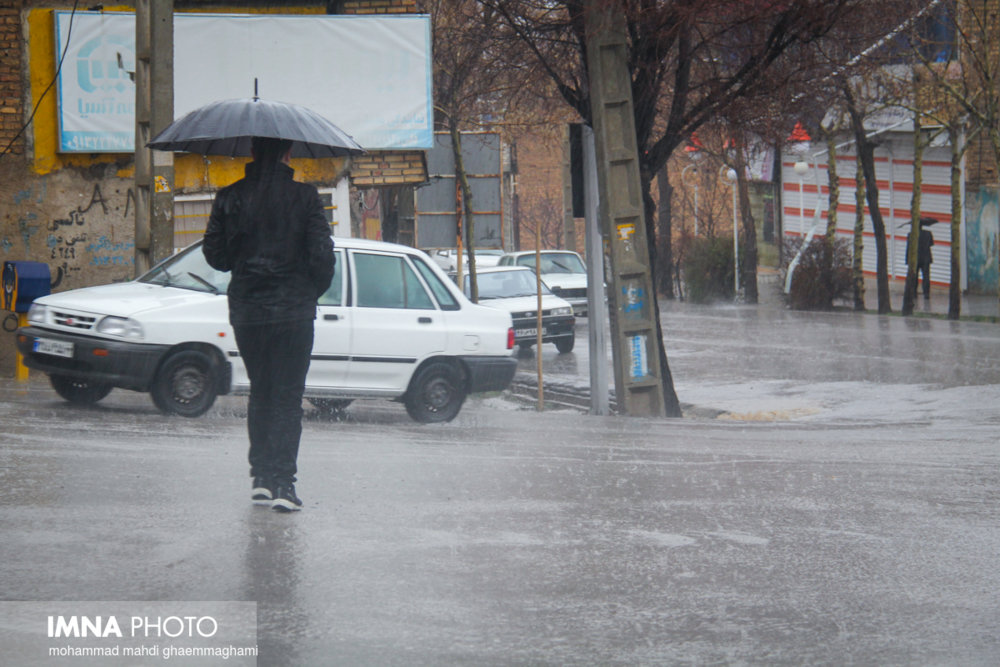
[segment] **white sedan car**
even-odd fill
[[[564,250],[544,250],[540,252],[541,278],[553,293],[571,303],[576,316],[586,316],[588,309],[587,271],[582,258],[578,253]],[[534,269],[536,261],[535,250],[506,253],[499,261],[498,266],[522,266]]]
[[[336,238],[336,271],[331,288],[319,299],[311,363],[304,395],[318,407],[341,411],[352,399],[379,397],[402,401],[411,417],[420,422],[444,422],[456,417],[468,393],[505,390],[517,367],[512,355],[514,333],[510,314],[471,303],[423,251],[399,245],[354,239]],[[227,288],[230,275],[210,268],[197,244],[164,261],[134,281],[56,293],[36,300],[28,315],[29,325],[18,330],[17,345],[28,367],[47,373],[56,392],[73,403],[95,403],[116,387],[151,393],[153,402],[163,412],[195,418],[209,410],[218,394],[249,392],[249,381],[228,320]]]
[[[477,287],[479,302],[483,305],[509,312],[513,320],[515,341],[521,349],[528,349],[537,343],[538,333],[538,302],[537,279],[535,273],[527,267],[489,267],[477,272]],[[542,343],[553,342],[561,354],[571,352],[575,345],[575,319],[571,304],[551,292],[543,282],[541,286],[542,298]],[[465,294],[469,295],[471,291],[470,277],[466,274],[463,278]]]

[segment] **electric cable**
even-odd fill
[[[51,81],[41,94],[31,114],[27,120],[0,153],[0,158],[5,157],[10,151],[14,143],[23,135],[25,131],[31,124],[42,102],[48,93],[55,84],[60,74],[64,59],[68,50],[72,33],[73,23],[78,6],[80,0],[74,0],[67,32],[66,44],[60,56],[55,73]]]

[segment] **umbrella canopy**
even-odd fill
[[[305,107],[288,103],[269,101],[256,97],[213,102],[197,109],[174,121],[146,145],[151,148],[167,151],[199,153],[203,155],[250,156],[251,138],[257,136],[289,140],[293,142],[292,157],[326,158],[347,156],[366,152],[349,135],[321,115]]]
[[[920,218],[920,226],[925,227],[933,225],[939,222],[937,219],[930,217],[925,216]],[[907,221],[898,226],[898,228],[909,226],[911,225],[911,221]]]

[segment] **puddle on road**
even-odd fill
[[[796,408],[794,409],[766,410],[761,410],[750,412],[737,413],[733,412],[724,412],[718,415],[715,419],[722,420],[756,422],[766,422],[789,421],[799,418],[815,415],[821,412],[818,408]]]

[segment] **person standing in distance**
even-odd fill
[[[931,286],[930,277],[930,271],[932,260],[932,249],[934,245],[934,241],[932,233],[921,224],[918,240],[917,272],[923,276],[923,295],[924,299],[929,299]]]
[[[301,510],[302,504],[295,491],[304,387],[312,350],[317,300],[331,285],[335,261],[332,238],[317,188],[293,180],[294,171],[289,164],[292,142],[255,136],[252,141],[252,162],[247,165],[244,178],[220,190],[215,197],[202,248],[207,262],[215,269],[233,273],[228,289],[229,319],[251,383],[247,419],[252,501],[261,504],[270,503],[274,510],[286,512]]]

